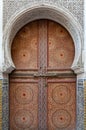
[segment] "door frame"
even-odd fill
[[[73,63],[71,67],[71,69],[75,72],[77,76],[76,95],[76,114],[77,112],[76,119],[76,130],[80,130],[84,129],[84,123],[83,125],[84,119],[83,115],[84,110],[84,106],[81,100],[84,102],[84,98],[83,96],[84,90],[83,83],[84,85],[83,78],[83,73],[84,71],[82,65],[82,51],[81,49],[83,45],[82,37],[81,32],[81,27],[77,20],[74,17],[68,10],[62,7],[57,7],[54,5],[51,6],[49,5],[44,4],[42,5],[37,4],[32,6],[31,7],[22,9],[19,13],[15,13],[8,22],[5,28],[3,40],[3,45],[4,49],[3,56],[3,64],[1,68],[2,68],[3,79],[2,96],[2,116],[3,114],[2,123],[2,129],[4,130],[8,130],[9,128],[9,73],[16,68],[12,60],[11,55],[11,46],[13,39],[20,28],[21,28],[26,24],[34,20],[41,19],[49,19],[59,23],[67,29],[73,39],[75,48],[75,55]],[[78,22],[78,27],[77,25]]]

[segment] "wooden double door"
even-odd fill
[[[10,75],[10,87],[9,91],[10,95],[9,94],[10,100],[10,130],[75,130],[76,120],[76,77],[72,71],[71,68],[75,53],[73,40],[67,30],[59,24],[49,20],[37,20],[26,25],[17,33],[13,41],[12,46],[12,56],[16,69]]]

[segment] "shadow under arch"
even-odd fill
[[[75,71],[76,74],[76,70],[78,67],[78,62],[81,57],[81,46],[82,42],[81,31],[81,27],[77,21],[71,13],[66,9],[62,7],[56,7],[52,5],[52,6],[42,4],[44,5],[35,5],[32,7],[22,9],[19,13],[15,13],[11,18],[6,25],[4,33],[3,41],[4,53],[4,61],[2,69],[2,72],[10,73],[13,69],[14,71],[15,66],[12,60],[11,55],[11,45],[14,38],[16,34],[19,30],[21,28],[28,23],[35,20],[42,19],[47,19],[52,20],[59,23],[60,24],[66,28],[70,34],[74,42],[75,50],[75,55],[73,63],[71,67],[71,69]]]

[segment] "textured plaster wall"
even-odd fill
[[[0,65],[1,67],[2,61],[2,34],[3,36],[2,29],[2,22],[3,24],[2,17],[2,11],[3,5],[2,4],[2,0],[0,2]],[[2,126],[2,86],[1,73],[0,74],[0,130]],[[0,69],[1,69],[2,68],[0,68]]]
[[[2,16],[3,18],[2,14],[3,8],[2,0],[0,2],[0,69],[1,71],[1,66],[3,58],[2,57],[2,35],[3,37],[2,29],[3,24],[3,20]],[[1,77],[1,76],[0,75],[0,77]]]
[[[53,4],[57,6],[65,7],[67,9],[76,17],[83,28],[83,10],[84,0],[3,0],[3,15],[4,13],[3,17],[4,15],[3,19],[4,23],[3,26],[5,26],[5,25],[13,14],[20,11],[21,10],[23,9],[21,8],[25,8],[33,5],[37,3],[42,4],[43,4],[43,3],[52,5]]]

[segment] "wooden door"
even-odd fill
[[[73,40],[67,30],[59,24],[52,21],[46,20],[39,20],[30,23],[23,27],[16,35],[13,41],[12,46],[12,57],[16,67],[15,71],[13,71],[10,75],[10,130],[75,130],[76,118],[76,77],[72,71],[71,68],[75,53]]]

